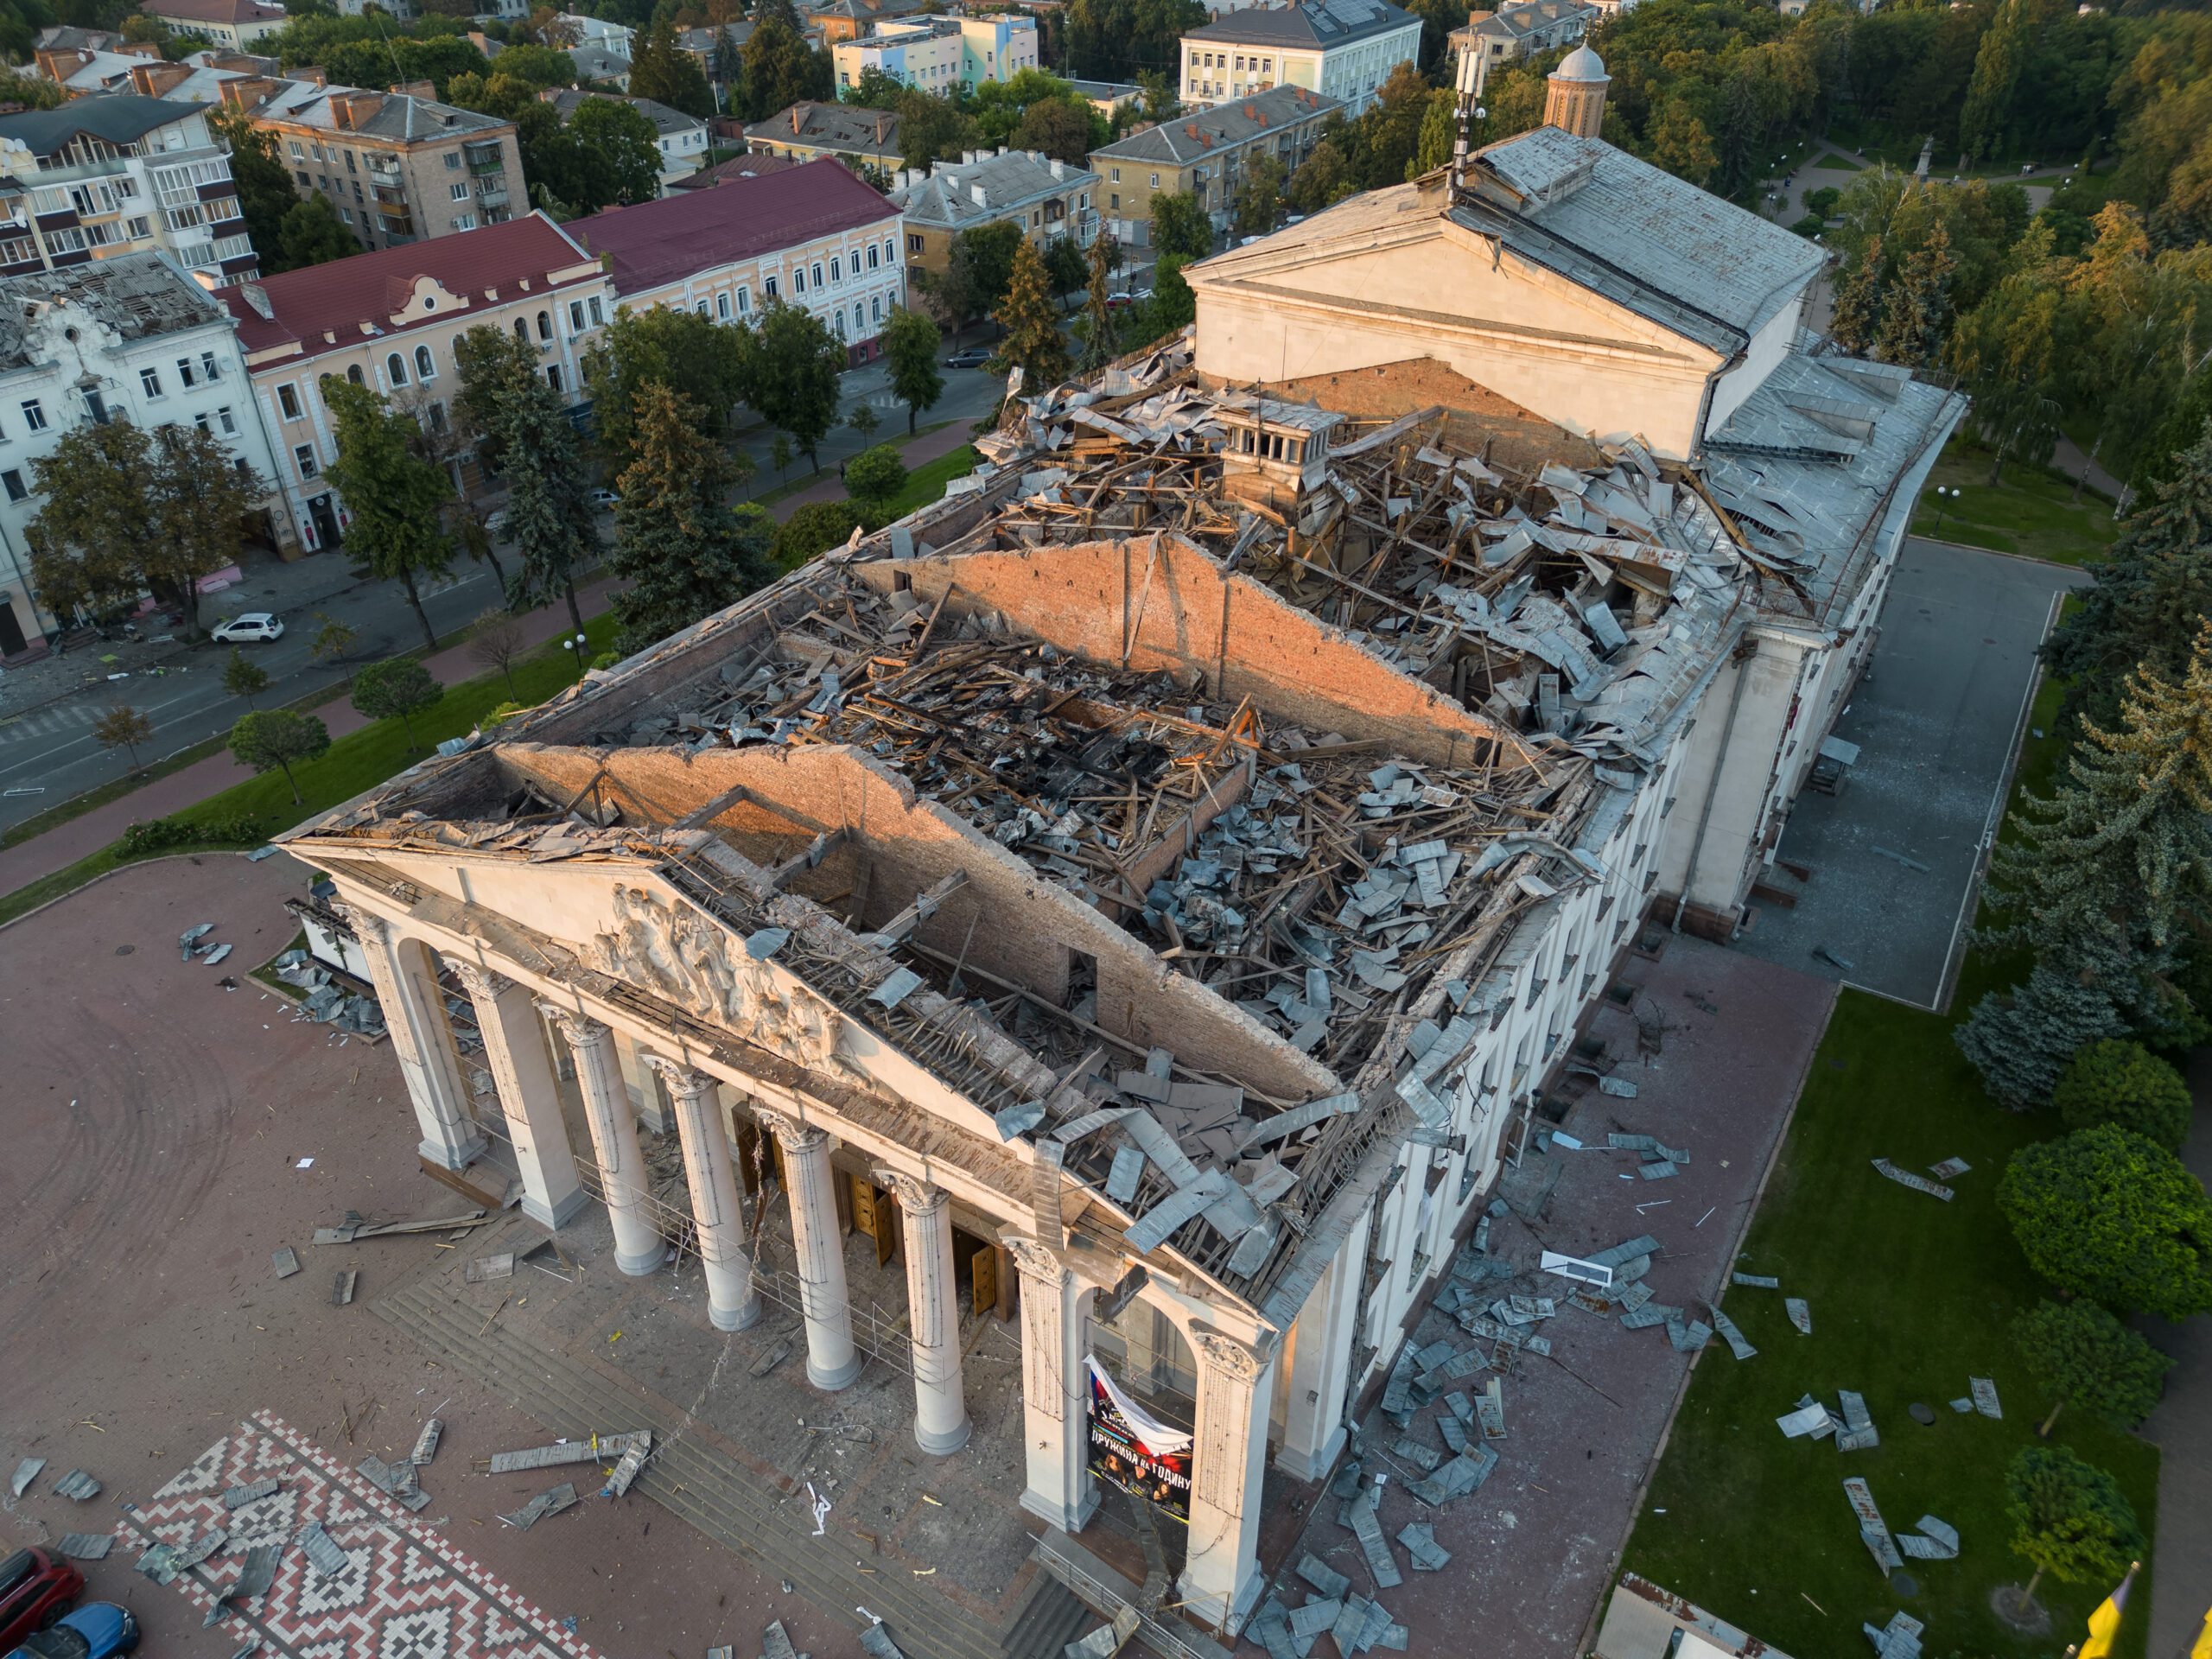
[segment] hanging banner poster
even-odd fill
[[[1154,1418],[1122,1390],[1094,1357],[1085,1356],[1089,1379],[1089,1467],[1095,1477],[1123,1491],[1148,1499],[1160,1512],[1188,1523],[1192,1481],[1192,1435]]]

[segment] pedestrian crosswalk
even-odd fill
[[[89,728],[99,721],[107,706],[96,697],[73,697],[16,715],[0,707],[0,745],[26,741],[32,739],[75,734]]]

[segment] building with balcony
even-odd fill
[[[938,272],[946,269],[952,236],[987,225],[1007,221],[1020,225],[1027,239],[1040,246],[1063,236],[1087,246],[1099,229],[1096,173],[1033,152],[1001,150],[968,152],[960,163],[938,160],[929,170],[907,169],[889,198],[903,213],[906,264]]]
[[[368,386],[441,430],[460,381],[453,349],[457,337],[478,325],[509,329],[537,348],[548,384],[572,404],[581,401],[582,351],[613,312],[613,289],[600,263],[543,213],[532,213],[462,236],[443,236],[303,269],[224,290],[274,455],[274,473],[307,547],[321,550],[340,541],[349,515],[323,474],[335,454],[333,427],[321,387],[331,377]]]
[[[1419,60],[1421,19],[1385,0],[1305,0],[1286,6],[1254,6],[1229,13],[1182,36],[1179,96],[1187,106],[1236,99],[1281,85],[1299,86],[1342,102],[1348,120],[1363,112],[1389,74],[1402,63]]]
[[[632,59],[636,29],[609,19],[566,12],[558,14],[555,21],[571,47],[596,47],[626,62]]]
[[[935,16],[881,22],[870,35],[835,42],[831,48],[838,86],[855,87],[871,68],[904,85],[942,96],[957,87],[971,92],[986,82],[1007,80],[1023,69],[1039,67],[1039,35],[1033,17],[995,16],[980,17]]]
[[[0,276],[0,659],[42,652],[49,637],[69,622],[41,604],[29,578],[28,529],[45,503],[36,486],[35,466],[76,425],[124,421],[149,430],[168,424],[196,425],[218,439],[238,467],[273,480],[273,460],[230,316],[193,276],[163,251],[138,251],[67,268]],[[282,546],[289,531],[280,512],[269,533]]]
[[[653,99],[624,97],[615,100],[636,108],[653,124],[659,156],[660,194],[665,195],[673,186],[694,174],[703,165],[709,149],[708,123]],[[566,88],[543,90],[540,99],[555,105],[565,124],[587,98],[607,98],[607,94]]]
[[[1587,0],[1522,0],[1522,3],[1504,5],[1495,10],[1471,10],[1467,24],[1452,31],[1448,38],[1451,55],[1455,64],[1468,53],[1475,54],[1474,92],[1480,97],[1491,75],[1506,64],[1559,48],[1581,39],[1603,13]]]
[[[320,85],[310,79],[249,77],[225,83],[224,101],[250,111],[255,125],[270,132],[300,196],[322,195],[370,251],[404,245],[505,221],[527,210],[527,195],[513,123],[436,102],[424,83],[388,92]]]
[[[258,263],[245,229],[226,153],[196,107],[134,93],[98,93],[72,99],[55,110],[0,116],[0,276],[59,269],[127,253],[158,251],[167,253],[205,286],[213,287],[253,276]]]
[[[725,176],[723,182],[653,202],[614,208],[569,223],[564,231],[605,263],[620,304],[634,309],[654,306],[690,310],[723,324],[749,324],[771,302],[782,302],[812,312],[844,343],[852,365],[874,359],[880,327],[906,296],[899,208],[837,162],[827,159],[748,176]]]
[[[831,156],[856,168],[865,164],[894,175],[904,162],[899,136],[902,118],[898,113],[838,104],[801,101],[769,118],[742,128],[747,147],[755,154],[776,156],[804,162]]]
[[[282,5],[263,4],[260,0],[142,0],[141,12],[167,26],[175,34],[202,37],[216,46],[236,50],[249,48],[257,41],[283,29],[289,21]]]
[[[1244,168],[1256,157],[1268,155],[1281,162],[1287,177],[1309,156],[1326,119],[1341,107],[1336,101],[1296,86],[1280,86],[1240,101],[1221,104],[1138,130],[1090,154],[1090,163],[1100,181],[1102,221],[1107,232],[1133,246],[1151,246],[1152,200],[1159,194],[1187,192],[1196,194],[1207,208],[1217,232],[1228,226]]]

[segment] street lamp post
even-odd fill
[[[584,651],[588,643],[588,636],[581,631],[564,641],[575,653],[578,664],[580,678],[585,669],[586,663]]]
[[[1962,492],[1958,487],[1948,487],[1939,485],[1935,487],[1934,493],[1938,501],[1937,518],[1932,533],[1940,532],[1946,508],[1946,497],[1954,503]]]

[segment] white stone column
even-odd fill
[[[756,1109],[758,1116],[772,1131],[784,1154],[797,1267],[808,1348],[806,1369],[810,1382],[826,1392],[848,1387],[858,1376],[865,1362],[852,1341],[851,1314],[826,1133],[786,1114]]]
[[[550,1054],[531,991],[501,975],[473,963],[456,963],[454,971],[471,999],[524,1188],[523,1213],[550,1229],[558,1230],[584,1207],[588,1199],[581,1187]]]
[[[1069,1534],[1079,1531],[1096,1510],[1099,1499],[1088,1465],[1088,1380],[1084,1369],[1088,1301],[1092,1288],[1077,1278],[1052,1249],[1036,1241],[1011,1237],[1003,1241],[1020,1275],[1027,1482],[1022,1507]]]
[[[666,1257],[665,1245],[652,1214],[636,1122],[610,1028],[601,1022],[551,1005],[543,1005],[543,1012],[556,1023],[575,1057],[577,1080],[594,1147],[602,1193],[614,1235],[617,1268],[629,1276],[644,1276],[656,1270]]]
[[[669,1088],[684,1158],[698,1247],[707,1281],[710,1319],[715,1329],[729,1332],[749,1328],[761,1315],[760,1298],[753,1283],[753,1264],[745,1247],[744,1223],[715,1077],[658,1056],[651,1061]]]
[[[1179,1588],[1195,1623],[1237,1629],[1262,1586],[1256,1548],[1274,1360],[1226,1336],[1200,1331],[1193,1337],[1198,1372],[1187,1562]]]
[[[1357,1339],[1360,1291],[1371,1211],[1363,1211],[1300,1312],[1291,1332],[1285,1440],[1275,1461],[1297,1480],[1313,1481],[1325,1476],[1341,1452],[1347,1437],[1344,1419],[1352,1350]]]
[[[344,906],[367,963],[391,1042],[421,1129],[420,1156],[448,1170],[462,1170],[484,1153],[486,1143],[466,1105],[467,1096],[445,1024],[442,992],[435,980],[388,922],[355,904]]]
[[[972,1427],[965,1408],[958,1299],[955,1276],[949,1198],[944,1190],[895,1171],[877,1170],[876,1181],[894,1192],[900,1206],[909,1300],[909,1313],[917,1406],[914,1431],[918,1446],[931,1455],[948,1455],[967,1443]]]

